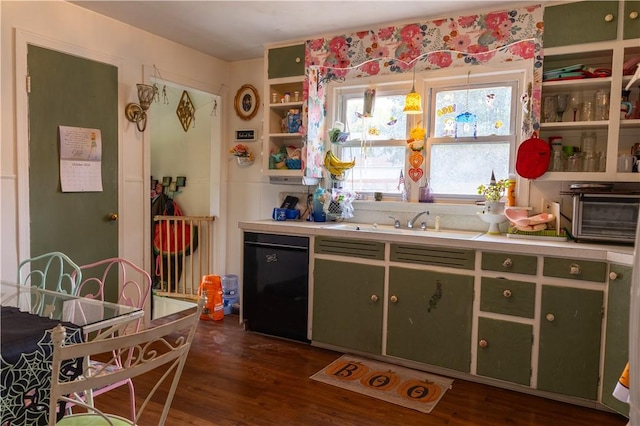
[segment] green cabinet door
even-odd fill
[[[593,400],[598,398],[598,387],[603,297],[603,291],[574,288],[556,287],[543,285],[541,295],[541,311],[538,374],[538,389]]]
[[[473,294],[473,277],[454,274],[396,267],[391,267],[389,271],[389,291],[387,341],[387,355],[416,361],[466,372],[470,372],[470,354]]]
[[[316,259],[314,265],[312,340],[337,346],[375,354],[381,354],[382,340],[383,297],[384,285],[384,267],[380,266]]]
[[[606,321],[604,372],[602,386],[602,403],[626,416],[629,416],[629,405],[613,397],[612,393],[629,358],[629,327],[630,295],[632,268],[618,265],[611,265],[610,272],[616,273],[616,279],[610,279],[609,284]]]
[[[618,10],[618,1],[583,1],[546,7],[544,11],[544,23],[543,46],[546,48],[604,41],[615,40],[617,36]],[[606,15],[611,15],[613,19],[607,22]]]
[[[478,375],[489,377],[529,386],[530,382],[533,327],[531,325],[480,317],[478,321],[478,337],[477,370]]]
[[[640,38],[640,17],[637,15],[640,14],[640,1],[627,1],[624,3],[623,32],[623,36],[624,40]]]
[[[299,45],[288,46],[279,48],[269,49],[268,54],[268,69],[267,73],[269,79],[297,76],[304,76],[304,67],[305,47],[304,43]]]

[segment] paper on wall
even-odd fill
[[[101,159],[102,151],[101,130],[93,129],[63,126],[59,126],[60,140],[60,175],[62,192],[103,192],[101,174]]]

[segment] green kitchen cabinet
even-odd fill
[[[419,269],[413,269],[391,266],[389,270],[389,290],[387,336],[387,355],[466,372],[470,372],[473,292],[473,276],[462,275]]]
[[[630,267],[611,264],[610,269],[608,296],[606,315],[604,367],[602,386],[602,403],[626,416],[629,416],[629,405],[613,397],[612,393],[629,358],[629,337],[630,299],[632,268]]]
[[[481,282],[481,287],[480,310],[484,312],[490,312],[527,318],[534,318],[535,302],[535,283],[519,281],[501,278],[482,277]]]
[[[616,40],[617,36],[618,16],[618,1],[582,1],[545,7],[544,14],[544,25],[543,44],[544,48],[573,45],[587,43]]]
[[[477,375],[489,377],[527,386],[530,386],[532,353],[533,331],[532,325],[480,317],[478,323]]]
[[[626,1],[624,4],[623,29],[623,39],[627,40],[640,38],[640,1],[634,1]]]
[[[304,75],[304,69],[305,47],[304,43],[303,44],[295,45],[269,49],[267,54],[268,56],[268,72],[267,70],[268,79],[272,79]]]
[[[543,265],[543,275],[546,277],[552,277],[584,281],[591,281],[601,283],[606,282],[606,276],[607,266],[606,262],[596,261],[592,261],[581,259],[558,258],[554,257],[545,257]]]
[[[314,266],[312,340],[349,349],[380,355],[382,350],[382,334],[384,282],[385,275],[383,266],[319,259],[315,259]]]
[[[538,378],[537,389],[596,401],[598,397],[599,367],[601,338],[601,327],[603,311],[603,291],[578,288],[572,288],[543,285],[541,293],[541,314],[539,334]]]

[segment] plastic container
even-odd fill
[[[224,319],[223,293],[222,290],[221,277],[217,275],[204,275],[201,282],[198,293],[200,295],[204,295],[206,300],[205,306],[200,317],[201,320],[212,320],[216,321]]]
[[[509,176],[507,192],[507,206],[516,206],[516,177],[514,174],[510,174]]]
[[[237,275],[223,275],[221,282],[222,282],[222,289],[224,297],[238,297],[238,285],[239,280]]]

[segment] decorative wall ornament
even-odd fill
[[[256,115],[260,104],[260,98],[257,89],[253,86],[245,83],[237,92],[234,101],[234,108],[237,115],[244,120],[249,120]]]
[[[177,115],[182,126],[185,132],[187,132],[192,122],[195,118],[195,109],[187,91],[183,91],[181,98],[176,111]]]

